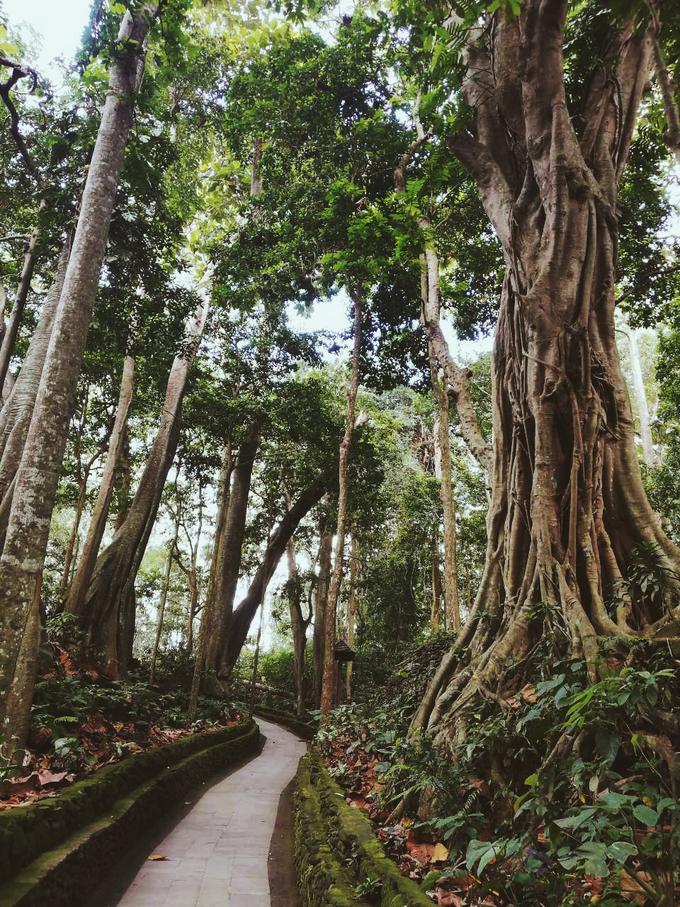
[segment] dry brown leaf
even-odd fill
[[[440,842],[435,845],[432,855],[431,859],[433,863],[442,862],[446,862],[449,857],[449,850],[444,844]]]
[[[150,861],[166,861],[167,857],[160,853],[156,852],[152,852],[152,853],[148,855],[147,860]]]

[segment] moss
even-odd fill
[[[311,721],[306,721],[299,716],[291,713],[258,706],[252,710],[254,714],[263,718],[283,725],[291,730],[304,740],[311,740],[315,735],[318,727]]]
[[[36,803],[0,813],[0,884],[47,851],[51,851],[83,827],[94,821],[131,792],[152,779],[161,780],[171,767],[185,765],[197,754],[213,754],[216,769],[229,748],[239,750],[239,739],[259,732],[251,720],[233,727],[188,737],[171,744],[131,756],[123,761],[103,767],[84,780],[73,784],[57,796]],[[213,760],[206,757],[204,766],[209,767]]]
[[[396,866],[386,855],[374,835],[369,821],[363,814],[346,803],[343,792],[330,776],[317,756],[310,754],[303,759],[298,773],[296,858],[304,907],[314,907],[329,903],[322,884],[328,884],[328,877],[321,882],[321,890],[305,891],[305,882],[302,873],[325,844],[332,856],[334,865],[340,866],[345,887],[354,889],[369,878],[380,883],[375,902],[385,907],[431,907],[431,900],[413,881],[402,876]],[[356,897],[347,903],[357,903]]]

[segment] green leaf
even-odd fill
[[[643,804],[639,804],[634,807],[633,811],[634,817],[643,824],[649,827],[653,827],[657,824],[659,817],[658,812]]]
[[[610,844],[608,848],[608,855],[612,858],[623,865],[628,857],[636,855],[638,851],[637,847],[632,843],[624,841],[617,841]]]

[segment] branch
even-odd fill
[[[4,82],[0,83],[0,97],[9,113],[10,119],[10,131],[21,156],[30,172],[41,188],[43,184],[43,180],[32,159],[19,128],[19,115],[11,97],[10,92],[21,78],[31,78],[32,82],[30,92],[34,91],[37,84],[37,75],[34,71],[0,55],[0,65],[7,67],[12,70],[10,77]]]
[[[680,164],[680,113],[675,99],[676,87],[673,77],[665,62],[662,50],[660,46],[657,34],[651,34],[655,73],[663,103],[666,119],[667,128],[664,139],[669,148],[675,155]]]

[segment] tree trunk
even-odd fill
[[[220,675],[228,678],[235,665],[246,639],[253,618],[264,597],[268,583],[285,551],[289,540],[293,535],[301,521],[320,500],[326,491],[328,482],[326,476],[320,476],[304,489],[293,506],[284,515],[270,538],[260,564],[246,594],[233,613],[228,630],[225,649],[221,656]]]
[[[439,527],[435,526],[432,539],[432,544],[431,609],[430,626],[432,631],[435,633],[439,631],[441,623],[442,580],[441,573],[439,555]]]
[[[38,393],[19,470],[0,565],[0,703],[0,724],[3,740],[15,737],[15,729],[25,725],[25,716],[11,712],[15,702],[30,706],[32,683],[16,674],[18,664],[32,662],[32,657],[22,654],[22,647],[29,644],[29,619],[40,596],[41,578],[58,480],[79,375],[125,149],[132,121],[133,106],[142,74],[147,34],[158,10],[156,3],[144,3],[134,14],[124,14],[116,46],[120,48],[110,70],[109,87],[85,185],[78,222]],[[10,697],[12,686],[27,683],[28,695]]]
[[[632,390],[638,417],[641,443],[645,464],[649,467],[657,466],[657,458],[653,443],[649,408],[642,370],[639,346],[635,329],[627,324],[625,332],[629,346]]]
[[[432,374],[432,383],[438,410],[434,433],[435,445],[435,474],[439,482],[440,498],[443,515],[444,539],[444,588],[447,623],[447,629],[458,631],[460,627],[460,607],[458,590],[456,522],[455,503],[453,492],[452,469],[449,429],[449,406],[448,395],[435,370]]]
[[[149,683],[154,685],[156,678],[156,662],[161,639],[166,605],[169,589],[173,562],[178,542],[181,514],[181,508],[178,502],[176,517],[174,524],[174,532],[168,548],[168,553],[162,583],[158,609],[157,626],[150,657]]]
[[[216,539],[213,551],[213,582],[211,592],[211,607],[213,614],[213,629],[207,641],[204,670],[219,673],[221,659],[225,649],[241,565],[243,541],[245,534],[248,503],[255,459],[260,441],[260,423],[255,423],[250,428],[238,451],[231,481],[231,487],[223,530]]]
[[[351,538],[350,561],[350,586],[347,615],[347,644],[353,650],[355,643],[355,633],[358,598],[358,586],[360,573],[359,546],[355,533],[353,532]],[[352,701],[352,685],[353,663],[349,661],[346,668],[345,683],[345,695],[347,703]]]
[[[166,479],[176,451],[181,422],[181,412],[188,374],[198,349],[208,311],[208,303],[202,302],[188,325],[185,349],[175,358],[169,376],[159,428],[133,501],[125,521],[115,534],[109,546],[102,551],[97,559],[87,591],[78,604],[69,602],[69,609],[80,616],[91,656],[101,672],[114,679],[125,675],[130,655],[134,625],[134,584],[156,517]]]
[[[36,400],[54,321],[59,303],[69,259],[71,244],[68,238],[64,243],[53,281],[46,296],[38,324],[31,338],[27,354],[16,380],[0,412],[0,536],[4,538],[10,512],[15,478],[19,466]]]
[[[304,682],[305,668],[306,636],[308,626],[311,620],[311,611],[306,619],[302,610],[302,586],[297,565],[295,541],[292,536],[287,543],[288,575],[287,589],[293,641],[293,667],[297,714],[301,716],[304,712],[305,694],[305,686]]]
[[[68,588],[78,535],[86,500],[88,473],[86,473],[80,477],[79,486],[79,493],[76,505],[74,521],[65,550],[63,571],[60,583],[60,591],[63,599]]]
[[[339,471],[338,509],[333,569],[326,606],[324,636],[323,678],[321,700],[321,722],[327,722],[333,703],[333,694],[335,683],[335,658],[336,616],[344,570],[343,562],[348,514],[349,492],[349,456],[355,419],[356,401],[358,391],[361,344],[361,298],[356,290],[353,295],[354,319],[354,334],[350,382],[347,394],[347,407],[345,432],[340,446]]]
[[[617,189],[625,164],[642,92],[650,71],[650,38],[635,33],[631,25],[611,38],[611,55],[595,68],[577,136],[566,108],[562,59],[563,30],[567,4],[564,0],[526,0],[517,19],[495,14],[495,28],[486,30],[469,52],[466,98],[475,111],[476,136],[464,131],[449,139],[449,146],[477,181],[485,209],[500,239],[507,265],[494,351],[493,386],[494,465],[485,571],[471,617],[435,675],[415,717],[412,729],[429,727],[438,742],[454,745],[464,724],[463,716],[481,698],[503,699],[524,685],[532,663],[525,657],[540,638],[551,641],[555,658],[573,656],[585,659],[591,679],[597,678],[597,637],[616,635],[622,640],[662,635],[666,626],[680,615],[669,599],[661,609],[650,602],[633,602],[621,594],[621,581],[641,542],[656,545],[663,565],[677,570],[680,555],[659,527],[643,490],[635,448],[633,421],[615,343],[614,309]]]
[[[214,590],[217,568],[220,558],[216,550],[223,536],[229,507],[231,488],[231,480],[234,467],[234,461],[231,443],[228,439],[225,446],[218,484],[217,508],[212,557],[205,602],[199,629],[195,661],[190,690],[187,712],[187,719],[190,724],[194,720],[201,684],[204,674],[208,640],[214,632],[216,616],[216,610]]]
[[[74,579],[69,592],[66,610],[72,613],[79,613],[88,587],[91,581],[98,553],[105,531],[118,463],[120,458],[125,438],[128,413],[134,391],[134,359],[130,356],[125,356],[119,396],[114,424],[109,442],[108,451],[97,498],[92,514],[87,535]]]
[[[185,647],[187,653],[191,654],[193,647],[193,625],[198,606],[198,559],[200,551],[200,542],[202,533],[204,504],[203,487],[201,483],[199,491],[198,521],[195,542],[189,541],[191,552],[191,558],[188,577],[189,593],[189,609]]]
[[[16,342],[38,255],[38,244],[42,231],[42,223],[47,207],[47,202],[43,197],[38,212],[38,221],[32,232],[25,249],[23,264],[11,314],[7,322],[0,346],[0,395],[2,395],[10,364],[11,358],[14,353]]]
[[[333,533],[325,516],[320,521],[320,536],[318,557],[319,571],[314,602],[313,657],[313,701],[316,708],[320,707],[323,676],[323,664],[326,610],[332,565],[332,555]]]

